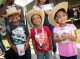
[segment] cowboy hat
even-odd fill
[[[10,8],[6,9],[6,15],[5,16],[7,17],[13,14],[18,13],[20,14],[21,10],[20,9],[18,10],[17,11],[16,7],[8,7]]]
[[[32,9],[34,10],[30,10],[27,14],[27,17],[29,24],[31,28],[35,28],[35,24],[34,26],[32,22],[31,23],[31,18],[32,16],[37,14],[41,16],[42,17],[42,21],[41,25],[43,25],[44,21],[44,17],[45,17],[44,11],[37,9]]]
[[[62,2],[58,4],[54,7],[53,8],[50,12],[48,18],[50,19],[48,19],[50,24],[54,26],[58,26],[58,22],[57,24],[54,18],[55,16],[55,15],[58,10],[63,9],[67,12],[68,6],[68,2]]]

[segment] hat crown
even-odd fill
[[[68,6],[68,2],[62,2],[60,3],[59,3],[53,7],[53,8],[50,12],[48,16],[49,19],[48,20],[50,24],[54,26],[58,26],[59,25],[55,20],[55,18],[54,20],[56,12],[60,10],[60,9],[64,9],[67,13]]]
[[[33,23],[31,21],[31,17],[36,14],[40,15],[42,19],[42,21],[41,25],[43,25],[44,21],[44,19],[45,15],[43,10],[35,9],[30,10],[27,14],[27,19],[31,28],[35,28],[35,24],[34,26]]]
[[[14,7],[9,7],[6,11],[7,14],[12,13],[18,10]]]

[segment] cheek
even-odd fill
[[[56,17],[56,19],[55,17],[56,22],[60,22],[60,19]]]
[[[13,17],[13,19],[18,20],[18,16],[14,16],[16,17]]]
[[[35,24],[36,24],[36,20],[32,20],[32,23]]]

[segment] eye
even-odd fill
[[[20,37],[19,35],[18,37]]]
[[[15,34],[12,34],[12,36],[15,36]]]
[[[63,14],[63,18],[64,17],[67,15]]]
[[[58,16],[57,19],[60,19],[61,17],[62,16]]]
[[[24,39],[23,35],[22,38]]]
[[[37,17],[37,19],[40,19],[40,17]]]

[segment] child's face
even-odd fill
[[[67,14],[64,12],[63,11],[59,11],[56,15],[56,21],[61,24],[66,23],[67,19]]]
[[[37,26],[41,25],[42,21],[42,18],[38,15],[34,15],[32,18],[32,23],[36,26]]]
[[[14,23],[18,22],[19,14],[17,13],[15,14],[13,14],[9,16],[9,20],[10,19],[12,23]]]

